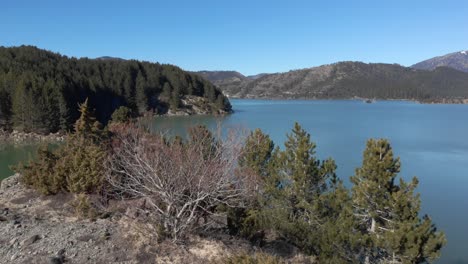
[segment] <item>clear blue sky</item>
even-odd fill
[[[468,49],[468,0],[441,0],[437,1],[393,0],[294,1],[217,0],[179,1],[175,0],[155,1],[93,1],[3,0],[0,6],[0,46],[33,45],[70,56],[87,57],[111,56],[175,64],[187,70],[236,70],[248,75],[263,72],[278,72],[347,60],[357,60],[367,62],[397,63],[408,66],[421,60],[456,51]]]

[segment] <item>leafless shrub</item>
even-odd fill
[[[255,179],[250,176],[237,171],[237,159],[242,148],[242,138],[238,133],[230,132],[225,138],[215,137],[201,128],[193,129],[189,140],[170,140],[161,135],[151,135],[129,125],[114,130],[114,140],[112,144],[112,152],[107,162],[107,180],[117,195],[126,199],[144,198],[155,220],[162,225],[165,231],[175,241],[196,227],[198,219],[208,213],[211,214],[216,206],[223,204],[229,207],[242,205],[252,193],[251,187],[255,185]]]

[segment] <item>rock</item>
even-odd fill
[[[56,256],[50,258],[50,262],[53,264],[61,264],[65,262],[65,258],[64,253],[65,255],[65,249],[62,249],[57,252]]]
[[[9,188],[18,184],[19,183],[19,179],[20,177],[18,173],[14,174],[14,175],[7,178],[1,181],[0,186],[0,190],[5,190]]]
[[[9,244],[12,245],[14,245],[18,240],[17,236],[16,238],[15,236],[14,238],[10,240]]]
[[[59,257],[55,256],[50,258],[50,263],[53,264],[60,264],[64,263],[65,259],[63,256]]]
[[[28,246],[36,242],[42,238],[38,235],[34,235],[30,237],[29,238],[24,240],[20,242],[20,246]]]
[[[64,256],[64,255],[66,251],[65,249],[60,249],[57,253],[56,255],[59,256]]]
[[[100,235],[101,239],[106,240],[108,240],[109,239],[111,235],[109,231],[107,229],[103,231],[103,233],[102,231]]]

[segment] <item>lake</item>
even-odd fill
[[[276,144],[282,144],[296,120],[311,134],[312,138],[317,144],[317,153],[320,158],[333,157],[338,165],[338,175],[347,182],[356,167],[360,166],[367,138],[386,138],[390,140],[396,155],[401,157],[402,165],[401,176],[408,180],[415,176],[419,177],[420,183],[418,190],[421,194],[422,204],[422,212],[430,215],[440,230],[445,231],[448,241],[439,263],[468,263],[468,190],[468,116],[468,105],[431,105],[402,101],[380,101],[370,104],[359,101],[333,101],[319,100],[315,101],[253,100],[231,100],[235,113],[226,117],[197,116],[193,117],[168,117],[156,118],[151,123],[151,128],[159,130],[170,130],[177,133],[192,125],[205,124],[214,128],[219,121],[226,127],[259,128],[270,135]],[[12,174],[7,168],[8,165],[27,158],[34,147],[13,148],[5,145],[0,151],[0,178]]]

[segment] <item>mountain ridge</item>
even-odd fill
[[[412,68],[426,70],[433,70],[438,67],[442,67],[443,66],[453,68],[464,72],[468,72],[468,50],[459,51],[439,56],[438,56],[422,61],[411,66]]]
[[[232,78],[213,80],[211,81],[227,95],[233,98],[296,99],[349,99],[354,98],[399,99],[429,102],[463,103],[468,97],[468,73],[447,67],[439,67],[431,71],[406,67],[396,64],[374,63],[367,63],[352,61],[347,61],[280,73],[267,74],[255,79],[238,79]]]

